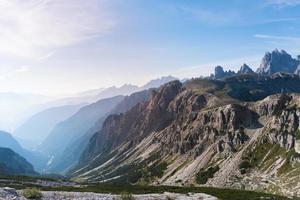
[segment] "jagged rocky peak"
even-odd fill
[[[254,74],[255,73],[245,62],[241,67],[239,71],[238,70],[238,74]]]
[[[225,72],[222,66],[216,66],[215,69],[214,79],[220,79],[228,77],[235,75],[235,72],[230,70],[226,71]]]
[[[275,51],[270,52],[266,52],[266,53],[263,58],[259,68],[257,69],[257,73],[261,75],[270,75],[279,72],[293,73],[296,71],[297,67],[300,63],[300,61],[296,59],[292,58],[292,56],[285,51],[283,50],[279,51],[278,49],[273,50]]]

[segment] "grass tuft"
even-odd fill
[[[40,190],[36,188],[26,188],[28,189],[24,189],[22,194],[23,194],[24,197],[28,199],[40,199],[42,198],[42,194]]]

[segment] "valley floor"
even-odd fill
[[[200,189],[202,188],[194,188],[193,190],[194,192],[184,192],[184,190],[192,190],[184,187],[182,191],[177,189],[178,192],[165,192],[149,193],[153,188],[149,187],[149,188],[145,190],[144,189],[145,194],[140,194],[143,190],[137,190],[137,195],[136,193],[130,194],[123,191],[126,191],[119,188],[114,188],[117,192],[112,190],[112,193],[83,192],[73,191],[41,191],[42,197],[40,200],[91,200],[158,200],[230,200],[285,200],[289,198],[277,196],[260,193],[245,191],[232,190],[212,188]],[[0,200],[29,200],[23,196],[23,190],[17,190],[13,188],[6,187],[2,187],[0,190]],[[208,192],[203,193],[197,192],[198,189],[201,190]],[[172,190],[171,186],[168,190]],[[211,194],[212,192],[215,196]],[[161,191],[160,189],[157,191]]]
[[[124,199],[131,200],[127,197],[133,197],[137,200],[161,200],[159,199],[168,200],[174,199],[187,200],[192,200],[196,199],[203,200],[267,200],[286,200],[289,198],[270,194],[255,192],[243,190],[225,189],[209,187],[189,187],[167,186],[153,186],[131,185],[127,184],[123,185],[95,184],[83,184],[65,181],[27,177],[13,177],[9,178],[7,177],[0,180],[0,200],[26,200],[22,194],[23,194],[24,189],[31,188],[37,188],[42,191],[42,200],[70,200],[74,199],[85,200],[113,200]],[[127,196],[123,194],[128,194]]]

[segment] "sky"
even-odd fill
[[[276,49],[283,49],[295,56],[300,54],[300,0],[209,0],[75,0],[0,0],[0,92],[32,93],[55,96],[75,93],[86,90],[107,87],[114,85],[119,86],[126,83],[141,85],[154,78],[171,75],[181,78],[188,78],[211,74],[215,65],[220,65],[227,69],[232,69],[236,70],[245,62],[253,68],[257,68],[264,53]]]

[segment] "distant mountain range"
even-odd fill
[[[80,104],[78,105],[69,105],[51,108],[42,111],[36,114],[31,117],[14,131],[14,135],[25,140],[33,141],[36,145],[42,142],[49,134],[54,127],[60,122],[65,120],[77,112],[84,104]]]
[[[0,132],[0,147],[4,147],[12,149],[13,151],[26,158],[29,162],[33,164],[38,171],[45,170],[58,172],[62,170],[66,171],[70,167],[76,164],[82,151],[93,133],[93,130],[98,130],[107,116],[111,113],[120,113],[126,111],[137,103],[146,98],[148,92],[141,92],[141,97],[137,94],[129,98],[122,95],[129,95],[135,92],[157,87],[165,83],[177,79],[173,77],[169,76],[154,80],[141,87],[126,84],[118,88],[116,87],[104,88],[83,92],[74,97],[51,101],[49,97],[29,95],[17,95],[3,94],[3,97],[7,96],[3,102],[3,107],[6,107],[5,103],[9,96],[12,103],[18,103],[19,100],[24,102],[24,110],[29,104],[32,109],[32,113],[41,110],[33,115],[14,131],[14,134],[18,140],[14,139],[8,132]],[[25,150],[19,143],[20,141],[24,147],[34,150],[35,151]],[[62,158],[70,161],[68,162],[61,162]],[[84,146],[72,146],[77,144]]]
[[[178,79],[177,78],[170,76],[165,76],[167,77],[162,77],[158,79],[152,80],[148,83],[140,87],[138,86],[129,84],[125,84],[119,87],[114,86],[107,88],[102,88],[79,93],[73,97],[63,98],[53,101],[41,106],[45,108],[54,107],[65,105],[76,105],[84,103],[93,103],[101,99],[113,97],[119,95],[129,95],[135,92],[144,90],[150,88],[156,88],[165,83],[174,80]]]
[[[150,86],[143,86],[139,87],[134,85],[125,84],[124,86],[118,87],[102,88],[81,92],[70,97],[57,99],[57,98],[46,96],[33,94],[4,92],[0,92],[0,130],[5,130],[14,133],[15,129],[16,129],[26,122],[32,115],[37,114],[42,111],[56,107],[75,105],[82,105],[92,103],[97,101],[103,98],[107,98],[119,95],[128,95],[134,92],[141,91]],[[158,87],[160,84],[160,82],[170,81],[176,79],[175,77],[167,76],[150,82],[151,87]]]
[[[274,51],[270,52],[266,52],[263,58],[259,67],[255,73],[247,64],[243,64],[240,69],[237,73],[233,71],[229,70],[230,71],[224,71],[223,67],[219,66],[218,65],[215,69],[215,73],[209,78],[218,79],[227,78],[235,75],[242,74],[255,74],[263,76],[270,75],[281,72],[282,73],[288,73],[293,74],[300,75],[300,57],[294,58],[284,50],[278,51],[280,50],[275,49]]]
[[[0,147],[7,148],[11,149],[13,151],[19,155],[23,157],[30,163],[34,166],[36,170],[41,170],[42,166],[44,166],[46,161],[43,156],[39,153],[24,149],[13,137],[12,135],[6,132],[2,131],[0,131]]]

